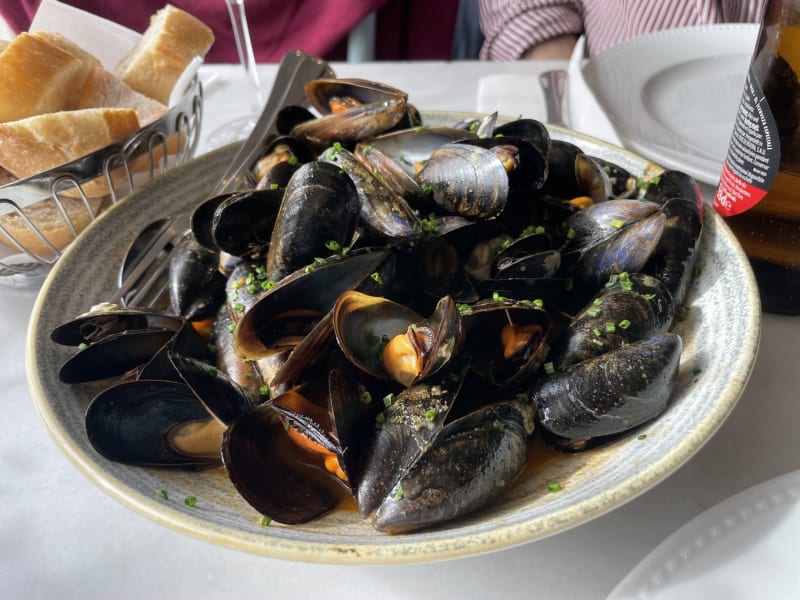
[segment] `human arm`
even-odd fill
[[[481,25],[485,38],[480,57],[489,60],[514,60],[522,58],[568,58],[576,40],[583,30],[582,5],[576,0],[480,0],[480,13]]]

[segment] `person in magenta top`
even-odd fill
[[[310,54],[333,60],[342,60],[346,55],[347,36],[354,26],[372,12],[379,11],[376,28],[376,59],[392,59],[449,58],[458,0],[441,0],[434,3],[421,0],[248,0],[245,5],[257,62],[279,62],[287,51],[299,48]],[[146,30],[150,16],[169,2],[202,20],[213,30],[216,40],[205,61],[235,63],[238,59],[225,0],[138,0],[123,2],[108,0],[62,0],[68,4],[102,16],[139,32]],[[15,33],[27,30],[41,0],[1,0],[0,13]]]
[[[480,21],[485,40],[480,52],[480,58],[486,60],[511,60],[533,58],[552,59],[569,58],[578,37],[584,34],[588,53],[594,55],[609,47],[642,34],[670,28],[728,22],[759,22],[763,5],[763,0],[509,0],[480,0]]]

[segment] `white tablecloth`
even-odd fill
[[[683,467],[652,490],[611,513],[556,536],[492,554],[426,565],[368,567],[301,564],[254,556],[210,544],[163,527],[123,507],[89,481],[66,459],[46,431],[30,398],[24,372],[24,350],[26,326],[37,290],[0,287],[0,378],[5,418],[0,446],[0,597],[25,599],[158,598],[345,598],[352,600],[383,598],[435,598],[439,600],[473,598],[518,598],[603,599],[636,563],[673,531],[706,508],[740,490],[800,466],[800,405],[797,395],[800,319],[765,316],[761,349],[752,378],[740,402],[716,435]],[[411,100],[421,109],[475,110],[479,77],[496,73],[531,74],[562,63],[424,63],[420,64],[335,65],[338,75],[374,78],[407,90]],[[228,92],[246,81],[237,68],[216,68],[218,79],[206,89],[206,134],[227,117],[248,111],[247,100]],[[263,67],[264,85],[270,85],[275,67]],[[516,112],[528,115],[529,106],[520,105]]]

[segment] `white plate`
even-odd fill
[[[610,48],[587,61],[582,70],[584,78],[613,125],[623,145],[665,166],[681,170],[710,185],[717,185],[758,29],[756,24],[727,24],[667,30],[642,36]]]
[[[407,563],[438,560],[486,552],[549,536],[586,522],[616,508],[654,486],[685,463],[715,433],[738,401],[754,365],[761,329],[761,315],[756,285],[747,259],[729,229],[714,212],[708,209],[699,257],[701,270],[690,289],[691,311],[674,326],[684,341],[678,388],[666,412],[631,435],[588,452],[557,456],[541,447],[526,477],[490,506],[470,516],[417,533],[391,536],[380,533],[354,511],[340,510],[301,526],[259,526],[259,515],[236,492],[223,471],[190,472],[133,467],[110,462],[95,452],[84,434],[84,410],[96,386],[65,386],[58,381],[57,370],[74,351],[49,341],[54,327],[113,295],[118,266],[132,237],[156,216],[188,210],[208,193],[233,156],[227,147],[201,157],[160,177],[99,217],[69,249],[47,277],[32,313],[26,348],[27,375],[34,403],[56,443],[86,476],[124,505],[166,526],[224,546],[284,559],[333,563]],[[635,154],[567,130],[552,128],[552,136],[574,142],[591,154],[604,157],[640,174],[648,162]],[[461,120],[466,113],[425,113],[426,122]],[[557,480],[564,488],[558,493],[548,493],[547,484]],[[189,509],[180,499],[192,494],[198,505]],[[167,488],[171,501],[159,500],[154,492]]]
[[[800,571],[798,567],[797,549],[800,536],[800,471],[794,471],[750,488],[727,499],[707,510],[672,534],[635,567],[611,593],[606,600],[681,600],[723,598],[796,598],[800,596]]]

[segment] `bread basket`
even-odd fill
[[[193,77],[183,98],[158,119],[142,128],[135,134],[78,159],[33,176],[0,186],[0,284],[15,286],[37,285],[71,242],[103,211],[155,177],[185,162],[193,157],[199,138],[203,104],[202,86],[198,78]],[[48,210],[47,232],[36,216],[36,206]]]

